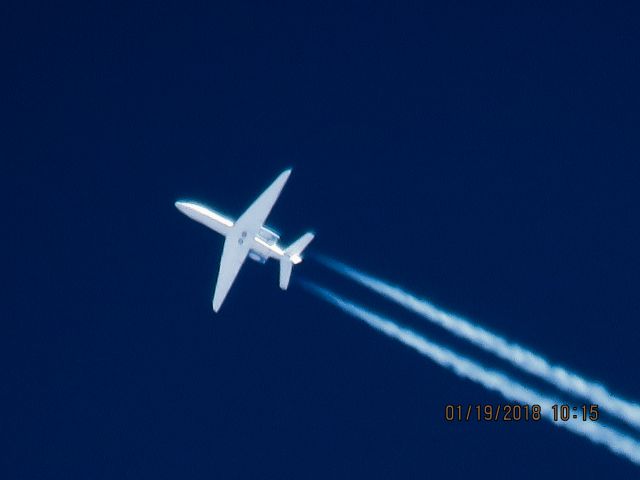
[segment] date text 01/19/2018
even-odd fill
[[[444,417],[446,422],[483,421],[488,422],[535,421],[539,421],[543,414],[541,405],[535,404],[531,405],[509,404],[478,404],[474,405],[446,404],[444,410]],[[597,421],[599,417],[598,405],[593,404],[587,405],[572,406],[567,404],[555,404],[551,406],[553,420],[566,422],[571,420],[588,421]]]

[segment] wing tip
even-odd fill
[[[283,178],[286,181],[289,177],[292,171],[292,169],[293,168],[289,167],[282,172],[279,177]]]
[[[212,303],[212,308],[215,313],[218,313],[219,309],[220,311],[221,304],[216,304],[215,299]]]

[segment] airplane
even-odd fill
[[[247,209],[235,222],[215,211],[201,204],[187,201],[176,201],[175,205],[178,210],[190,218],[225,236],[224,244],[212,304],[214,312],[218,312],[246,257],[263,264],[270,258],[280,261],[279,285],[281,289],[287,290],[293,266],[302,262],[302,252],[314,238],[314,233],[307,232],[285,249],[278,244],[279,236],[264,223],[290,175],[292,169],[286,169],[272,183]]]

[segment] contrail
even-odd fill
[[[587,399],[612,415],[640,429],[640,405],[618,397],[610,392],[602,385],[586,379],[559,366],[553,366],[543,357],[536,353],[455,315],[449,313],[437,307],[428,301],[417,297],[396,286],[391,285],[379,279],[359,271],[336,260],[323,256],[317,256],[320,262],[331,269],[350,278],[376,292],[444,328],[454,334],[469,341],[475,345],[507,361],[526,372],[545,380],[560,389],[573,395]]]
[[[616,454],[624,457],[640,466],[640,445],[635,439],[612,428],[592,421],[572,420],[565,422],[553,422],[551,405],[562,403],[512,380],[506,375],[497,371],[488,369],[473,361],[433,342],[407,328],[400,326],[393,321],[376,314],[312,282],[300,280],[307,290],[351,315],[363,321],[373,328],[413,348],[439,365],[452,371],[459,376],[480,384],[490,390],[498,392],[509,401],[531,405],[536,404],[541,406],[541,413],[555,425],[565,428],[594,442],[605,446]]]

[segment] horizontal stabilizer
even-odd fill
[[[282,258],[280,262],[280,270],[279,285],[282,290],[286,290],[288,286],[292,270],[293,265],[288,258]]]
[[[307,247],[314,237],[314,233],[306,233],[287,248],[284,250],[284,255],[280,260],[280,277],[279,285],[281,289],[286,290],[289,283],[293,265],[302,262],[301,252]]]
[[[314,233],[308,232],[301,237],[288,247],[285,251],[286,256],[290,258],[290,259],[293,264],[297,264],[302,261],[301,254],[302,252],[314,238]]]

